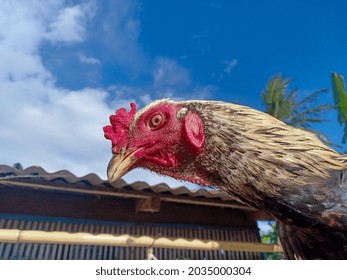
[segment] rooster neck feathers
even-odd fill
[[[313,134],[287,125],[267,114],[244,106],[215,101],[183,101],[159,100],[136,112],[129,112],[133,118],[124,141],[118,134],[124,130],[111,126],[104,127],[105,137],[112,141],[114,154],[108,168],[109,178],[114,179],[137,167],[147,168],[155,172],[206,186],[216,186],[242,202],[266,211],[280,221],[280,232],[285,251],[289,258],[347,258],[347,158],[326,146]],[[146,127],[147,117],[161,109],[165,108],[170,115],[167,123],[163,127],[163,132],[156,130],[152,132]],[[148,143],[147,137],[158,139],[145,149],[142,143]],[[111,119],[115,125],[119,125],[116,117]],[[119,111],[118,115],[123,116],[123,111]],[[159,160],[153,162],[153,156]],[[189,116],[193,127],[190,127]],[[130,142],[125,146],[126,141]]]
[[[210,175],[211,185],[217,185],[227,192],[243,202],[268,211],[272,211],[274,207],[274,200],[278,202],[276,217],[282,219],[284,215],[287,222],[298,218],[296,214],[288,218],[288,214],[293,213],[292,209],[299,209],[303,219],[303,223],[307,222],[305,216],[315,211],[319,217],[325,209],[327,217],[325,222],[329,225],[329,214],[337,204],[343,207],[347,207],[347,197],[341,195],[347,188],[341,179],[347,167],[346,158],[326,146],[311,133],[286,125],[282,122],[266,114],[244,106],[219,102],[210,102],[191,101],[178,103],[197,113],[203,120],[206,141],[204,151],[197,160]],[[341,187],[332,188],[327,190],[326,185],[340,185]],[[345,221],[346,217],[342,217],[341,224]],[[332,201],[327,200],[330,196]]]

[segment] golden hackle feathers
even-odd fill
[[[218,164],[219,171],[228,185],[241,186],[246,182],[250,182],[262,191],[269,191],[269,182],[275,187],[270,190],[276,194],[276,187],[297,186],[314,183],[319,178],[328,179],[332,170],[342,170],[347,169],[346,158],[324,144],[312,133],[289,126],[265,113],[240,105],[215,101],[202,101],[195,100],[179,102],[167,101],[182,105],[190,110],[196,111],[202,118],[205,126],[206,142],[205,146],[210,158]],[[217,168],[214,166],[206,166],[206,168]],[[207,165],[212,163],[206,161]]]

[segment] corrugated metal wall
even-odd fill
[[[258,233],[256,229],[238,229],[197,227],[187,226],[176,227],[172,225],[161,226],[157,225],[153,226],[119,225],[81,223],[77,222],[45,221],[35,221],[27,219],[10,219],[2,218],[0,221],[0,229],[42,230],[47,231],[56,231],[79,232],[119,234],[142,235],[159,236],[173,238],[177,237],[220,240],[254,242],[258,242]],[[0,243],[0,259],[32,259],[36,260],[49,259],[67,260],[80,259],[105,260],[109,259],[113,260],[117,259],[124,260],[140,260],[146,258],[146,248],[134,247],[101,246],[87,245],[49,244],[26,244]],[[229,251],[215,251],[193,250],[153,248],[153,254],[159,259],[199,259],[210,259],[214,260],[225,259],[260,259],[262,254],[258,253]]]

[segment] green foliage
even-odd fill
[[[277,243],[278,239],[278,234],[277,230],[276,223],[269,221],[269,223],[268,223],[271,228],[271,229],[267,234],[263,234],[261,237],[262,243],[275,244]]]
[[[345,144],[347,140],[347,96],[344,79],[343,76],[336,73],[332,73],[331,76],[334,101],[338,112],[338,120],[340,125],[344,125],[344,135],[342,141]]]
[[[261,235],[261,239],[262,243],[273,244],[277,244],[278,242],[278,232],[276,224],[274,221],[269,221],[269,223],[268,223],[271,228],[271,230],[266,233],[262,233]],[[279,253],[264,253],[264,255],[265,259],[270,260],[274,260],[283,259],[283,254]]]
[[[269,114],[289,125],[307,130],[316,134],[323,142],[332,145],[327,136],[322,133],[315,130],[310,126],[313,124],[328,121],[320,117],[325,112],[333,108],[333,106],[329,104],[324,104],[316,106],[309,106],[316,101],[317,97],[322,93],[328,91],[324,89],[316,91],[299,101],[297,99],[298,87],[291,90],[288,88],[293,79],[285,79],[279,74],[278,74],[271,78],[266,87],[261,93],[261,97],[265,107],[265,111]]]
[[[285,120],[290,117],[294,108],[294,97],[296,89],[288,93],[288,86],[291,81],[290,79],[284,79],[278,74],[272,78],[268,83],[266,89],[261,93],[261,97],[264,103],[265,107],[265,111],[269,114],[281,120]]]

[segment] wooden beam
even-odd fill
[[[151,212],[149,213],[159,212],[160,210],[161,201],[160,198],[152,197],[147,197],[149,198],[139,199],[136,202],[136,212]]]
[[[36,216],[55,217],[62,217],[106,221],[129,222],[138,224],[142,223],[157,224],[185,224],[207,226],[241,227],[251,228],[256,230],[256,224],[245,219],[244,211],[230,208],[214,207],[202,207],[197,205],[180,203],[165,202],[161,202],[160,211],[155,213],[143,212],[135,212],[136,208],[136,199],[131,198],[127,199],[115,196],[105,196],[83,195],[66,192],[36,191],[29,188],[3,188],[0,183],[0,213],[16,214]]]
[[[265,212],[259,211],[250,211],[245,213],[247,221],[255,222],[261,220],[274,220],[274,217]]]
[[[93,234],[82,232],[73,233],[56,231],[52,232],[32,230],[4,229],[0,229],[0,242],[19,243],[42,243],[65,244],[85,245],[116,246],[145,247],[150,248],[154,247],[178,249],[207,250],[226,250],[252,252],[282,252],[281,248],[277,245],[273,244],[268,244],[248,242],[234,242],[211,240],[188,239],[178,238],[175,239],[162,237],[156,238],[149,236],[116,235],[106,234]]]
[[[109,189],[103,188],[101,191],[101,188],[96,186],[92,189],[65,187],[64,188],[50,184],[35,183],[29,182],[18,181],[8,180],[2,180],[0,183],[6,187],[17,187],[34,189],[39,190],[45,190],[63,192],[70,193],[74,193],[94,195],[110,196],[131,198],[135,198],[139,199],[143,198],[154,197],[160,198],[161,201],[189,204],[211,206],[217,207],[239,209],[249,211],[259,211],[254,208],[234,201],[230,201],[216,200],[207,198],[195,197],[173,195],[152,193],[137,191],[131,191],[123,189]]]

